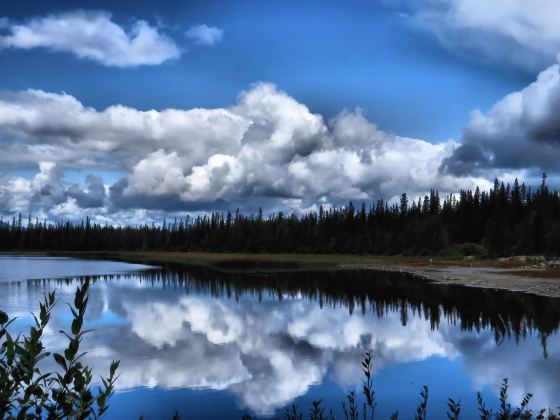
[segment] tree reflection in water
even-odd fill
[[[560,323],[559,300],[525,294],[447,285],[434,285],[406,274],[369,271],[304,272],[264,274],[225,273],[199,268],[186,270],[160,269],[130,274],[88,277],[94,281],[91,291],[88,323],[94,330],[84,343],[89,347],[88,362],[94,366],[105,366],[108,359],[120,359],[122,376],[118,384],[121,390],[146,386],[161,389],[199,389],[226,390],[237,396],[242,407],[260,415],[270,414],[308,392],[313,385],[329,381],[344,387],[356,385],[360,378],[359,359],[364,348],[372,347],[375,352],[374,369],[378,372],[392,366],[439,357],[451,360],[460,359],[474,389],[488,387],[497,392],[503,376],[510,377],[512,400],[518,400],[528,391],[535,392],[537,405],[545,406],[559,399],[560,389],[555,378],[560,371],[558,327]],[[33,307],[42,293],[56,287],[61,297],[72,294],[79,278],[10,283],[3,299],[22,309],[28,304]],[[450,387],[446,396],[460,390]],[[429,384],[431,372],[427,372],[425,383]],[[62,326],[65,320],[60,317],[55,320]],[[53,330],[52,339],[55,346],[57,337]],[[409,397],[416,403],[415,393]]]

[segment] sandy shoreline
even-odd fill
[[[530,269],[521,269],[486,267],[444,266],[417,266],[395,265],[369,265],[350,265],[344,267],[355,269],[360,268],[367,269],[391,271],[406,272],[439,284],[450,284],[497,289],[521,292],[550,297],[560,298],[560,277],[550,277],[546,270]]]

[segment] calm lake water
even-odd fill
[[[448,396],[461,401],[464,418],[476,417],[475,391],[480,389],[489,406],[496,407],[501,378],[509,377],[512,400],[517,404],[526,392],[535,393],[533,407],[556,407],[560,402],[560,300],[491,290],[434,285],[396,273],[362,272],[263,274],[223,274],[200,269],[180,271],[105,261],[86,261],[64,258],[0,257],[0,308],[18,319],[11,329],[24,329],[33,321],[28,311],[36,311],[42,295],[56,288],[60,300],[44,342],[49,350],[61,350],[66,343],[59,331],[68,328],[71,317],[65,301],[71,302],[80,276],[92,275],[95,281],[91,288],[86,328],[95,329],[85,337],[86,362],[99,374],[105,374],[112,359],[121,359],[119,387],[110,404],[109,418],[170,418],[176,409],[186,418],[240,418],[244,412],[256,417],[280,415],[284,407],[294,401],[307,410],[313,401],[321,398],[338,416],[344,393],[360,387],[360,355],[366,348],[374,348],[375,384],[378,417],[385,418],[398,409],[403,419],[413,417],[421,385],[429,385],[429,418],[444,418]]]

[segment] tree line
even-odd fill
[[[0,250],[144,250],[293,253],[333,253],[431,255],[450,253],[481,256],[531,255],[535,254],[560,255],[560,194],[558,190],[549,190],[544,173],[542,183],[536,188],[528,187],[516,179],[511,185],[497,180],[489,191],[465,190],[443,197],[434,189],[426,197],[411,200],[405,192],[401,195],[399,203],[390,204],[382,199],[369,204],[363,203],[357,207],[351,202],[342,207],[322,208],[299,215],[280,212],[264,217],[261,208],[257,214],[244,214],[239,211],[222,213],[217,212],[170,222],[164,221],[162,225],[115,226],[95,223],[88,217],[80,223],[64,222],[53,223],[29,217],[25,224],[20,214],[9,222],[0,221]]]

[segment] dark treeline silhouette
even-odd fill
[[[546,174],[543,174],[542,184],[533,191],[516,180],[512,186],[496,180],[491,191],[467,190],[442,198],[434,189],[426,197],[411,200],[406,194],[402,194],[399,204],[390,205],[382,200],[356,207],[351,202],[343,207],[323,209],[301,215],[277,213],[265,218],[261,209],[257,214],[245,215],[239,212],[215,213],[184,220],[132,227],[119,227],[96,224],[87,219],[78,224],[68,222],[55,224],[31,218],[24,224],[21,216],[0,224],[0,250],[168,250],[234,252],[267,252],[393,254],[424,255],[448,251],[463,255],[493,256],[542,254],[560,255],[560,195],[558,190],[550,191],[546,183]]]
[[[127,274],[75,277],[64,279],[27,281],[13,284],[17,287],[41,287],[44,282],[57,280],[61,285],[85,281],[97,282],[127,280],[137,278],[140,282],[172,288],[178,288],[196,293],[239,300],[246,294],[259,300],[270,298],[279,300],[302,297],[318,303],[321,307],[346,307],[350,313],[358,312],[362,314],[372,312],[381,318],[392,312],[398,312],[403,326],[415,315],[430,321],[432,329],[438,329],[442,323],[460,326],[463,331],[479,331],[487,328],[493,331],[497,343],[508,337],[519,340],[536,331],[540,336],[544,357],[547,357],[547,338],[558,331],[560,324],[560,299],[484,288],[468,288],[456,285],[435,285],[406,273],[386,272],[372,270],[281,272],[264,274],[232,272],[221,272],[204,267],[194,266],[187,270],[170,268],[143,271]]]

